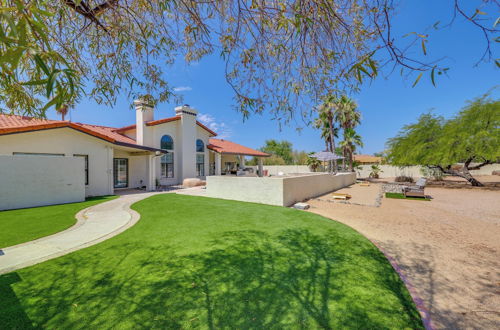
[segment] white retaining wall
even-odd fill
[[[267,177],[244,177],[222,176],[211,176],[207,177],[207,196],[218,198],[282,206],[289,206],[297,202],[333,191],[352,184],[356,181],[356,173],[340,173],[336,175],[332,175],[327,173],[311,173],[299,176],[281,177],[277,176]]]
[[[80,157],[46,156],[31,156],[25,155],[21,156],[4,155],[0,155],[0,210],[23,208],[47,205],[67,203],[85,201],[84,171],[84,159]]]

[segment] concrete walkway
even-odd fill
[[[144,192],[119,196],[119,198],[90,207],[81,211],[76,215],[77,223],[70,228],[64,231],[32,241],[10,247],[0,250],[0,274],[6,273],[64,255],[77,250],[96,244],[119,234],[132,226],[139,220],[140,216],[138,213],[130,209],[130,205],[138,201],[159,193],[160,192]]]

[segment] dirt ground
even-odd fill
[[[352,195],[351,204],[332,202],[329,194],[307,202],[311,205],[310,211],[323,215],[349,225],[379,245],[389,255],[395,259],[430,313],[433,328],[462,329],[500,329],[500,190],[426,188],[426,193],[432,197],[431,201],[400,200],[383,198],[380,207],[373,206],[379,193],[379,184],[372,184],[368,187],[354,186],[340,190]]]

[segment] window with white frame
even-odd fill
[[[202,153],[198,153],[196,156],[196,166],[197,176],[200,177],[204,176],[205,175],[204,170],[204,154]]]
[[[161,176],[165,178],[174,178],[174,143],[172,137],[168,135],[164,135],[161,139],[160,144],[160,148],[169,152],[161,157]]]
[[[205,149],[205,145],[201,139],[197,139],[196,144],[196,150],[197,154],[196,155],[196,166],[197,176],[200,177],[205,176],[204,167],[204,161],[205,157],[204,153]]]

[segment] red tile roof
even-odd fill
[[[134,129],[135,125],[118,128],[65,121],[42,119],[33,118],[24,116],[0,114],[0,135],[17,133],[57,128],[68,127],[104,140],[114,144],[154,151],[158,151],[158,149],[145,146],[137,145],[135,140],[120,133],[127,130]],[[271,156],[269,154],[243,146],[227,140],[211,138],[207,147],[216,152],[224,154],[232,154],[265,157]],[[179,120],[181,118],[177,116],[146,123],[150,126],[171,121]],[[217,134],[199,122],[196,123],[214,136]]]
[[[219,153],[224,154],[230,154],[243,155],[263,157],[268,157],[271,155],[266,153],[246,147],[227,140],[210,138],[209,141],[210,144],[207,147],[207,148]]]
[[[175,117],[170,117],[157,120],[150,121],[145,123],[148,126],[153,126],[169,122],[180,120],[182,118],[179,116],[173,116]],[[197,125],[209,132],[212,136],[217,136],[217,133],[207,127],[203,124],[201,122],[197,121]],[[116,132],[123,132],[129,130],[135,129],[136,125],[134,124],[132,125],[131,125],[115,129]]]
[[[135,140],[116,132],[116,128],[79,123],[73,123],[68,121],[64,121],[41,119],[23,116],[0,114],[0,135],[17,133],[42,130],[56,128],[68,127],[104,140],[114,144],[154,151],[159,151],[160,149],[137,145]]]

